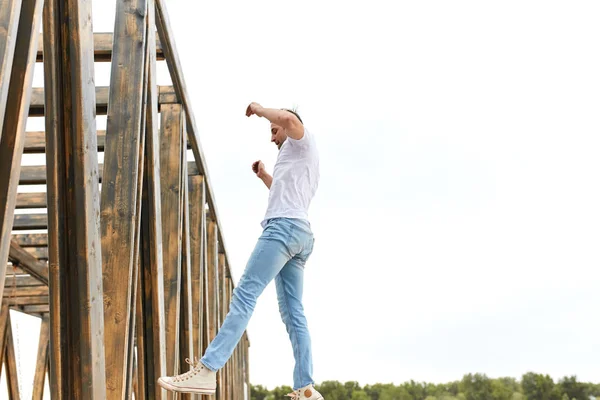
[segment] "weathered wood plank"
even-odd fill
[[[44,296],[48,296],[49,294],[48,287],[42,285],[38,286],[12,287],[5,284],[5,295],[8,297],[21,297]]]
[[[47,214],[14,214],[14,221],[12,229],[16,231],[21,230],[26,230],[47,229],[48,225],[48,218]]]
[[[24,152],[26,154],[30,154],[45,153],[45,132],[41,131],[31,131],[26,133],[25,145]],[[104,130],[98,130],[97,143],[99,152],[103,152],[105,147],[106,131]],[[188,144],[188,149],[191,149],[191,145]],[[157,109],[158,105],[154,108]]]
[[[206,221],[204,209],[205,203],[204,179],[202,175],[188,177],[189,196],[189,201],[188,205],[190,212],[189,222],[190,224],[190,255],[192,290],[192,323],[193,341],[194,347],[198,356],[202,357],[202,318],[204,299],[204,290],[203,286],[204,274],[204,250],[205,250],[203,238],[206,227]]]
[[[20,296],[16,297],[4,298],[3,302],[11,306],[18,305],[49,305],[49,300],[48,302],[49,296]]]
[[[132,360],[129,359],[131,328],[132,324],[131,313],[134,290],[134,270],[137,266],[136,242],[139,218],[138,205],[141,198],[141,188],[139,184],[140,154],[144,114],[144,88],[147,0],[135,0],[130,2],[117,2],[110,87],[104,163],[102,178],[103,186],[101,194],[101,222],[104,300],[105,304],[104,324],[106,368],[107,399],[116,400],[126,398],[129,391],[128,378]]]
[[[48,364],[49,331],[49,315],[42,316],[38,348],[38,352],[34,377],[32,400],[43,400],[45,379],[46,373],[46,368]]]
[[[100,230],[99,178],[98,174],[93,49],[91,0],[46,0],[44,10],[44,67],[46,126],[46,163],[48,167],[48,192],[50,279],[51,308],[50,350],[51,358],[50,376],[51,395],[52,399],[81,398],[96,400],[106,398],[104,339],[104,324]]]
[[[25,130],[27,119],[27,111],[29,106],[35,61],[35,51],[37,47],[38,32],[41,26],[43,0],[24,0],[21,7],[12,67],[6,100],[6,106],[0,140],[0,205],[0,300],[2,296],[2,292],[7,260],[9,255],[10,237],[12,228],[14,211],[16,206],[16,198],[21,161],[24,145]]]
[[[112,57],[113,45],[113,33],[94,33],[94,62],[110,62]],[[158,35],[156,33],[155,48],[155,59],[164,60],[164,55],[160,43],[158,39]],[[39,63],[43,61],[43,47],[39,45],[36,59]]]
[[[30,233],[28,234],[16,234],[12,235],[12,240],[22,247],[48,247],[48,235],[45,233],[38,233],[34,234]]]
[[[6,342],[4,351],[5,353],[5,368],[6,378],[9,394],[9,400],[20,400],[19,385],[19,376],[17,368],[16,356],[15,351],[13,335],[12,331],[10,313],[7,320]]]
[[[10,328],[8,324],[9,312],[10,309],[8,304],[2,303],[0,307],[0,372],[1,372],[4,359],[7,337],[7,333]]]
[[[44,116],[44,88],[33,88],[31,94],[31,103],[29,109],[29,117],[39,117]],[[109,87],[95,87],[96,99],[96,103],[95,101],[97,115],[106,115],[108,110],[109,96]],[[171,104],[179,102],[175,92],[172,86],[159,86],[159,91],[158,104]]]
[[[0,136],[2,132],[8,95],[11,72],[13,64],[13,60],[16,44],[18,23],[22,4],[21,0],[6,0],[0,2]]]
[[[218,326],[218,242],[217,244],[218,230],[217,224],[214,220],[210,219],[207,222],[207,270],[206,277],[207,283],[206,298],[207,310],[208,332],[209,330],[208,345],[216,337]]]
[[[39,305],[27,305],[18,307],[18,310],[22,312],[26,313],[30,315],[41,315],[48,314],[48,316],[50,311],[49,309],[49,305],[47,304],[43,304]],[[17,308],[15,307],[10,307],[13,308]]]
[[[182,197],[181,210],[182,208],[182,261],[181,297],[180,356],[180,371],[187,371],[190,367],[185,361],[185,357],[194,361],[194,346],[192,330],[192,314],[193,310],[192,301],[192,288],[190,240],[188,179],[187,172],[187,161],[186,152],[182,151],[182,163],[183,169],[181,177]],[[182,149],[186,149],[186,139],[185,134],[181,136],[182,142]],[[187,394],[182,396],[182,400],[191,400],[193,395]]]
[[[47,202],[46,193],[41,193],[17,193],[16,206],[17,209],[36,208],[47,208]]]
[[[184,116],[181,105],[161,105],[161,115],[162,119],[160,140],[161,144],[160,164],[163,247],[165,301],[166,364],[166,373],[170,376],[178,372],[179,329],[181,284],[181,239],[182,235],[181,186],[182,167],[181,162],[181,151],[182,137],[184,130]]]
[[[22,248],[36,259],[42,261],[47,261],[49,258],[48,252],[48,248],[36,247],[31,247],[27,248]]]
[[[31,185],[46,184],[46,167],[42,165],[40,166],[25,166],[21,167],[20,177],[19,181],[19,185]],[[191,176],[198,175],[198,170],[195,162],[188,162],[188,175]],[[99,164],[99,182],[101,181],[103,172],[104,166],[103,164]]]
[[[40,281],[32,276],[28,275],[15,275],[17,276],[11,274],[6,277],[5,283],[5,287],[10,287],[15,286],[20,287],[37,286],[44,285]]]
[[[49,283],[49,275],[47,263],[38,260],[15,242],[11,240],[10,243],[10,248],[9,257],[13,264],[18,263],[19,266],[34,277],[46,285]]]
[[[225,271],[226,267],[225,262],[225,255],[219,252],[218,257],[218,288],[217,292],[218,298],[218,322],[219,330],[222,325],[223,321],[225,317],[225,285],[227,281],[225,277]],[[225,370],[221,368],[217,373],[219,381],[220,398],[226,398],[225,383]]]
[[[143,271],[140,289],[143,293],[144,329],[145,340],[143,344],[145,381],[147,398],[158,399],[162,400],[166,399],[166,391],[157,385],[157,378],[166,374],[165,313],[165,297],[163,261],[162,210],[161,204],[160,141],[158,130],[158,91],[156,83],[156,64],[155,53],[149,50],[155,46],[155,35],[148,35],[147,74],[146,130],[145,165],[142,205],[142,259]],[[148,0],[148,11],[147,26],[149,31],[154,31],[155,24],[154,17],[154,0]]]

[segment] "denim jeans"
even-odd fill
[[[209,370],[216,371],[223,367],[230,357],[243,334],[255,307],[258,298],[268,284],[275,279],[279,310],[292,344],[295,366],[293,374],[294,390],[314,383],[312,376],[313,369],[312,360],[311,342],[302,302],[304,266],[313,249],[314,239],[309,223],[305,220],[288,218],[275,218],[268,221],[249,260],[237,286],[233,290],[229,311],[214,340],[209,344],[201,361]]]

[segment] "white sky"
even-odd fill
[[[321,159],[321,183],[310,212],[317,245],[305,271],[305,309],[313,342],[314,380],[357,380],[360,384],[417,381],[448,382],[470,372],[518,377],[529,370],[551,375],[555,379],[576,373],[580,380],[598,381],[600,374],[599,266],[600,216],[600,118],[599,3],[591,1],[435,1],[403,2],[307,1],[199,2],[168,0],[169,12],[223,226],[236,283],[261,231],[259,224],[265,211],[268,191],[250,170],[251,162],[261,158],[271,170],[278,152],[270,142],[268,121],[243,115],[247,104],[254,100],[268,107],[297,107],[308,128],[317,135]],[[287,333],[279,315],[274,282],[261,295],[249,325],[251,382],[268,386],[292,385],[293,355]],[[100,32],[113,31],[115,1],[94,5],[94,30]],[[109,85],[109,65],[97,64],[97,85]],[[169,84],[166,66],[160,65],[160,84]]]

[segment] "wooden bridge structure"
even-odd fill
[[[228,255],[188,93],[164,0],[117,0],[114,33],[93,33],[90,0],[0,0],[0,299],[0,365],[7,380],[10,399],[20,399],[19,387],[32,382],[19,382],[10,309],[41,318],[41,328],[38,345],[38,357],[34,374],[33,399],[42,399],[47,375],[52,399],[176,399],[156,386],[156,378],[189,370],[185,359],[201,356],[227,314],[235,285],[229,269]],[[245,332],[232,357],[218,375],[217,399],[249,399],[248,336]],[[94,63],[111,62],[110,87],[95,87]],[[156,62],[166,62],[173,86],[156,86]],[[23,153],[45,153],[45,163],[22,166]],[[34,68],[44,68],[44,88],[32,88]],[[30,118],[44,118],[45,131],[26,131]],[[106,131],[97,130],[96,115],[107,115]],[[206,396],[182,395],[178,398],[210,398]]]

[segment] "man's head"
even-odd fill
[[[279,150],[287,138],[284,128],[276,124],[271,123],[271,142],[275,143]],[[298,120],[303,124],[302,120],[296,111],[291,110],[287,109],[283,109],[281,110],[286,111],[295,115]]]

